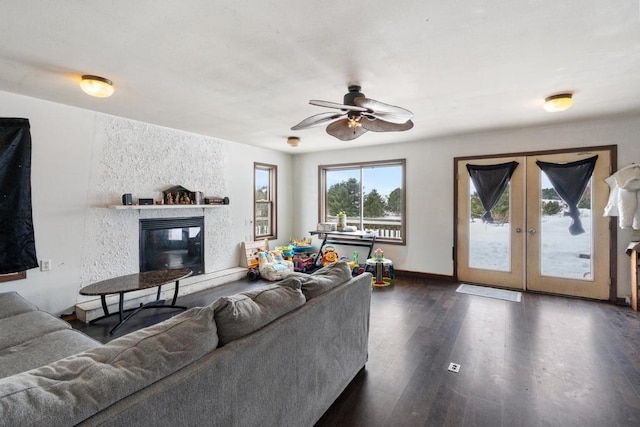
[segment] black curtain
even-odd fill
[[[568,215],[572,218],[572,222],[569,228],[570,235],[578,235],[584,233],[580,218],[580,212],[577,206],[592,175],[598,156],[597,156],[574,162],[561,164],[536,161],[537,166],[547,175],[553,187],[564,202],[568,205],[569,209]]]
[[[31,190],[30,174],[31,170],[31,146],[30,127],[28,119],[14,118],[0,118],[0,274],[14,273],[38,267],[35,244],[32,215]]]
[[[493,223],[493,219],[490,212],[502,195],[509,183],[511,177],[519,162],[511,162],[493,165],[477,165],[467,164],[466,166],[471,179],[476,189],[485,212],[482,217],[483,222]]]

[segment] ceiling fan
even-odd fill
[[[340,112],[327,112],[314,115],[303,120],[291,128],[291,130],[298,130],[329,123],[326,129],[327,133],[341,140],[346,141],[355,139],[368,131],[378,132],[405,131],[411,129],[414,125],[411,120],[413,113],[403,108],[380,102],[366,97],[360,92],[361,87],[357,85],[348,86],[349,93],[345,94],[343,104],[318,100],[310,100],[309,103],[313,105],[341,110]]]

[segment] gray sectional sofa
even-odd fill
[[[352,279],[347,264],[339,262],[310,275],[292,275],[281,282],[215,301],[210,306],[193,308],[156,325],[127,334],[104,345],[68,327],[65,322],[39,310],[15,293],[0,294],[0,424],[10,426],[132,425],[139,426],[313,426],[366,363],[367,354],[371,289],[371,276],[367,273]]]

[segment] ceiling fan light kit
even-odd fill
[[[552,95],[545,98],[544,109],[549,112],[557,112],[564,111],[570,108],[573,104],[572,93],[562,93],[560,94]]]
[[[80,86],[83,91],[89,95],[96,97],[104,98],[109,97],[114,93],[114,89],[112,81],[108,79],[99,76],[89,75],[83,75],[80,82]]]
[[[403,108],[384,103],[368,98],[361,91],[361,86],[351,84],[348,88],[348,93],[344,95],[342,104],[327,101],[315,100],[308,101],[312,105],[336,109],[341,112],[327,112],[310,116],[291,128],[293,130],[298,130],[329,123],[326,129],[327,133],[341,140],[346,141],[355,139],[368,131],[379,132],[404,131],[411,129],[413,125],[412,119],[413,113]]]

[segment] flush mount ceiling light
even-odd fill
[[[108,79],[102,77],[91,75],[83,75],[81,79],[80,85],[83,91],[89,95],[96,97],[104,98],[110,96],[114,93],[114,89],[112,81]]]
[[[293,137],[288,137],[287,142],[291,147],[296,147],[299,145],[300,139],[299,137],[295,137],[291,136]]]
[[[557,112],[564,111],[568,109],[572,106],[573,102],[572,97],[573,93],[563,93],[559,94],[553,95],[545,98],[544,109],[549,112]]]

